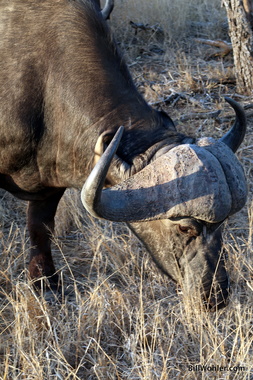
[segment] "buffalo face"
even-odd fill
[[[215,226],[208,226],[204,223],[190,218],[188,220],[182,219],[177,221],[172,230],[171,236],[174,244],[178,242],[176,256],[178,271],[178,275],[177,282],[181,283],[184,293],[191,297],[199,293],[208,309],[221,308],[226,305],[229,292],[229,280],[224,261],[224,256],[222,248],[222,240],[221,227]]]
[[[225,306],[228,295],[228,279],[222,253],[222,247],[221,226],[228,217],[241,209],[245,205],[247,194],[247,188],[243,170],[234,153],[238,148],[244,137],[246,128],[246,121],[243,109],[235,102],[230,99],[226,99],[232,106],[236,113],[236,120],[231,130],[221,139],[217,141],[209,138],[200,139],[194,144],[177,144],[167,150],[163,148],[144,168],[127,179],[108,189],[103,188],[110,164],[113,159],[123,133],[123,127],[119,128],[113,139],[83,186],[82,195],[82,201],[85,207],[92,215],[114,221],[122,221],[127,222],[151,253],[158,266],[175,280],[183,285],[184,290],[192,293],[194,289],[199,289],[205,301],[210,308]]]
[[[228,296],[229,286],[228,276],[225,267],[222,246],[221,226],[219,224],[209,225],[193,218],[177,218],[173,219],[165,219],[138,223],[131,223],[130,227],[143,242],[151,254],[158,267],[180,285],[185,296],[196,297],[200,294],[207,308],[213,310],[217,307],[220,308],[226,305]]]

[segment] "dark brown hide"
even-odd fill
[[[1,24],[5,32],[2,36],[1,47],[1,106],[0,167],[1,173],[10,175],[16,184],[23,190],[34,193],[48,187],[79,187],[83,184],[93,153],[94,145],[100,133],[109,128],[117,128],[119,124],[125,125],[127,130],[119,151],[130,164],[134,156],[143,152],[152,144],[172,135],[175,139],[179,138],[171,125],[169,118],[165,120],[155,111],[150,108],[136,90],[128,71],[118,52],[105,23],[89,1],[78,3],[71,1],[52,2],[43,0],[39,5],[33,1],[16,1],[7,2],[15,7],[15,11],[8,9],[13,7],[0,3]]]
[[[0,74],[0,186],[22,199],[31,200],[28,216],[28,224],[33,246],[31,257],[30,272],[32,278],[36,278],[39,274],[51,276],[54,269],[51,256],[48,227],[52,230],[54,213],[64,188],[69,187],[81,188],[91,168],[94,147],[99,135],[108,128],[115,131],[120,124],[126,125],[126,132],[118,153],[130,164],[136,156],[144,152],[154,143],[171,137],[176,140],[181,140],[181,136],[177,134],[169,117],[151,109],[137,91],[126,66],[119,53],[107,26],[100,13],[97,5],[92,1],[44,1],[13,0],[6,2],[2,0],[0,4],[0,20],[1,30],[0,49],[1,55]],[[44,217],[42,211],[48,208],[52,209]]]

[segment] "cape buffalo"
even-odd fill
[[[29,201],[28,212],[28,225],[31,243],[29,274],[35,283],[42,276],[46,276],[52,288],[58,287],[58,280],[51,254],[49,231],[53,231],[55,214],[58,203],[67,187],[82,189],[82,202],[89,212],[97,217],[126,222],[147,248],[160,268],[176,281],[181,281],[192,290],[200,284],[204,299],[210,307],[225,306],[228,295],[228,279],[222,255],[221,225],[226,218],[242,208],[246,200],[246,184],[242,168],[234,154],[244,138],[246,126],[244,111],[234,100],[226,99],[236,112],[236,119],[232,128],[221,140],[203,139],[197,140],[178,133],[171,118],[165,113],[152,109],[137,91],[126,65],[119,52],[100,9],[98,0],[0,0],[0,54],[0,187],[20,198]],[[104,189],[105,180],[110,188]]]

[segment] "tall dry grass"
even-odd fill
[[[228,308],[212,313],[207,313],[198,300],[185,297],[168,278],[160,273],[137,240],[125,226],[106,222],[98,222],[88,217],[80,205],[78,193],[69,190],[61,203],[58,215],[58,236],[53,243],[55,259],[67,294],[60,301],[52,299],[48,302],[34,291],[28,282],[24,263],[27,259],[28,245],[25,228],[11,211],[13,235],[2,237],[3,252],[2,256],[4,265],[0,274],[1,287],[0,308],[1,337],[0,348],[0,379],[6,379],[147,379],[252,379],[253,328],[252,321],[253,302],[252,232],[249,228],[241,239],[233,229],[233,220],[225,235],[225,242],[228,253],[227,265],[230,274],[232,291]],[[252,214],[248,223],[252,226]],[[7,199],[7,204],[14,201]],[[207,366],[206,370],[199,366]]]
[[[225,10],[222,8],[220,0],[209,1],[193,0],[190,1],[182,0],[175,1],[171,0],[141,0],[137,1],[131,0],[119,0],[115,2],[115,7],[111,16],[111,23],[118,34],[128,39],[133,33],[133,28],[129,25],[130,21],[137,23],[142,23],[143,25],[158,26],[163,30],[166,43],[174,41],[180,44],[186,38],[193,38],[194,35],[209,38],[221,38],[224,34],[224,28],[226,28],[226,17]],[[149,34],[149,38],[158,37],[154,30],[153,33]],[[146,31],[139,31],[143,38]]]
[[[63,287],[61,300],[52,298],[46,301],[42,296],[35,293],[27,278],[26,270],[29,252],[29,241],[25,223],[26,203],[16,200],[5,192],[0,191],[0,242],[1,256],[0,291],[0,380],[92,379],[167,380],[177,379],[188,380],[253,380],[253,374],[253,261],[252,248],[253,226],[252,190],[253,182],[252,158],[253,146],[253,124],[250,116],[247,137],[237,153],[244,166],[249,186],[249,198],[247,206],[239,213],[231,217],[224,230],[224,244],[227,254],[226,264],[231,280],[230,303],[225,309],[211,313],[205,312],[198,298],[186,297],[176,285],[158,270],[141,244],[125,225],[95,220],[87,215],[80,204],[79,193],[69,190],[61,201],[56,218],[56,232],[53,241],[53,253],[56,266],[62,279]],[[136,83],[150,103],[155,103],[174,91],[186,94],[186,98],[178,101],[175,107],[162,105],[178,122],[178,130],[194,134],[219,136],[224,133],[224,126],[213,119],[198,120],[193,117],[185,126],[181,121],[182,115],[187,116],[197,111],[216,110],[219,105],[221,95],[236,95],[235,86],[222,82],[213,82],[212,78],[225,77],[226,63],[222,61],[207,61],[186,51],[176,52],[173,44],[173,58],[166,52],[161,56],[154,53],[135,58],[131,67]],[[220,10],[219,0],[210,4],[206,1],[179,2],[118,0],[113,18],[123,25],[128,16],[135,22],[166,24],[166,16],[176,24],[172,32],[179,36],[177,26],[185,30],[192,17],[196,17],[210,11],[209,20],[213,25]],[[246,103],[252,103],[252,98],[240,98]],[[231,113],[227,106],[225,115]]]

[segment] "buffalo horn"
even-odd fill
[[[237,102],[232,99],[228,97],[225,97],[225,100],[231,105],[234,110],[236,114],[236,119],[233,127],[219,140],[228,146],[233,152],[236,152],[243,140],[246,132],[246,117],[245,113],[243,109]]]
[[[102,15],[105,21],[106,20],[110,18],[110,15],[114,7],[114,0],[107,0],[105,5],[104,7],[101,11]]]
[[[96,217],[101,217],[101,213],[96,211],[99,208],[101,195],[104,184],[109,167],[114,156],[116,152],[122,136],[125,127],[121,126],[116,133],[110,143],[106,150],[103,154],[99,161],[93,169],[82,189],[81,196],[82,202],[87,211],[92,215]]]

